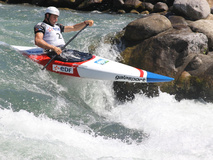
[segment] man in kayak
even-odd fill
[[[61,24],[55,23],[59,20],[58,19],[60,13],[59,10],[55,7],[51,7],[53,6],[49,7],[48,7],[45,12],[45,17],[44,21],[39,23],[34,27],[35,39],[35,44],[38,46],[47,50],[49,50],[53,51],[59,55],[62,53],[61,47],[65,45],[65,42],[61,33],[63,32],[67,32],[76,31],[80,30],[88,24],[90,26],[92,26],[94,22],[93,20],[86,20],[83,22],[76,24],[72,26],[64,26]]]

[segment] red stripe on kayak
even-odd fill
[[[143,77],[144,75],[144,71],[140,69],[136,68],[140,71],[140,77]]]
[[[90,61],[96,57],[94,54],[91,59],[85,61],[79,62],[63,62],[58,60],[54,60],[48,65],[46,69],[53,72],[70,76],[80,77],[77,69],[78,67],[79,66],[84,63]],[[32,55],[24,54],[23,52],[23,55],[27,56],[27,57],[36,62],[42,65],[44,65],[50,61],[48,60],[52,59],[45,54],[37,55]],[[54,71],[52,67],[54,63],[54,65],[59,65],[65,67],[72,67],[73,69],[73,73],[67,73],[58,71]]]
[[[90,59],[86,61],[78,62],[64,62],[56,60],[51,63],[50,64],[46,69],[51,71],[54,72],[61,74],[67,75],[70,76],[80,77],[80,76],[77,69],[78,67],[79,66],[84,63],[89,61],[95,58],[94,54],[93,57]],[[56,65],[60,65],[66,67],[71,67],[73,68],[73,72],[72,74],[68,73],[60,72],[60,71],[58,72],[53,70],[52,66],[53,64]]]

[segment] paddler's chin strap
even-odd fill
[[[44,22],[52,26],[53,26],[50,22],[50,16],[51,14],[50,13],[46,13],[45,15],[45,19]]]

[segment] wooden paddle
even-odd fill
[[[73,39],[77,37],[78,34],[86,28],[89,24],[88,24],[83,28],[75,35],[61,48],[62,52],[66,47]],[[54,55],[42,69],[43,70],[56,58],[57,54],[55,55]]]

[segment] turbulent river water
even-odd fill
[[[113,91],[113,83],[108,81],[100,81],[88,79],[82,79],[65,76],[41,70],[41,66],[24,57],[12,48],[11,45],[34,46],[34,36],[33,29],[34,25],[43,20],[45,8],[32,6],[20,5],[8,5],[0,4],[0,120],[0,160],[26,160],[30,159],[37,160],[213,160],[213,104],[194,100],[188,100],[176,101],[174,96],[164,93],[160,93],[159,97],[149,98],[144,95],[136,95],[134,100],[123,104],[117,103]],[[62,10],[59,18],[59,22],[65,25],[71,25],[89,19],[93,19],[95,23],[93,27],[88,27],[74,39],[68,47],[86,52],[95,47],[93,51],[94,54],[114,60],[119,56],[119,48],[108,44],[104,42],[104,37],[108,34],[112,34],[124,28],[127,24],[140,16],[131,14],[119,15],[94,12],[81,12]],[[63,35],[66,41],[67,41],[76,33],[67,33]]]

